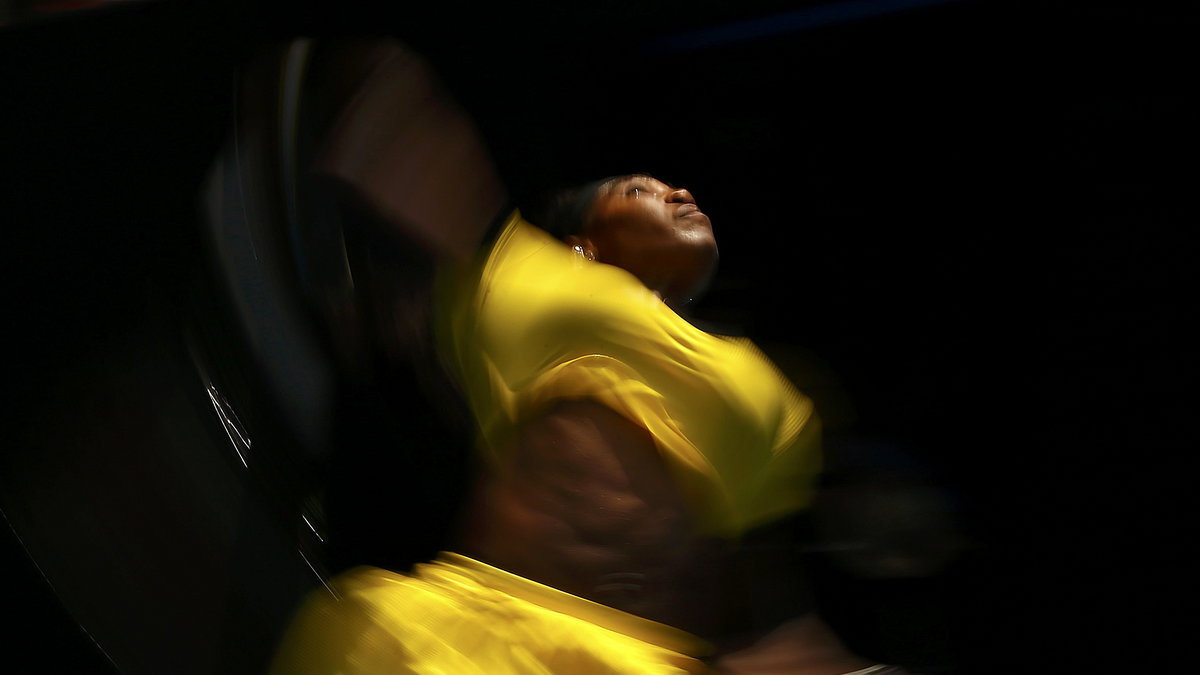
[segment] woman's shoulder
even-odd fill
[[[487,258],[480,275],[476,300],[483,314],[505,325],[519,325],[525,321],[562,321],[596,323],[606,325],[643,322],[659,310],[660,301],[635,277],[623,269],[583,258],[562,242],[518,217],[504,228]]]

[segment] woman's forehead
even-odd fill
[[[672,185],[649,174],[634,174],[618,179],[610,184],[610,192],[614,189],[629,186],[646,186],[669,189],[673,189]]]

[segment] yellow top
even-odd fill
[[[446,281],[439,323],[439,346],[458,375],[480,427],[482,450],[494,459],[512,431],[559,399],[589,399],[601,403],[648,430],[706,533],[730,537],[809,504],[820,463],[819,427],[810,398],[802,396],[750,341],[708,334],[682,319],[634,276],[618,267],[584,260],[564,244],[512,214],[484,260]]]

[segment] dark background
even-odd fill
[[[905,8],[887,3],[656,2],[547,7],[518,3],[470,11],[455,4],[382,9],[363,3],[224,6],[166,2],[35,18],[0,29],[0,200],[5,242],[10,455],[37,453],[29,420],[63,402],[59,381],[86,382],[89,364],[135,358],[138,329],[184,293],[197,255],[196,191],[229,126],[233,71],[259,46],[289,35],[390,31],[426,52],[478,120],[519,203],[538,186],[643,169],[690,188],[713,221],[722,247],[722,270],[696,312],[825,374],[836,436],[882,439],[919,466],[952,498],[970,546],[952,566],[934,578],[870,582],[832,574],[830,618],[853,645],[874,656],[933,672],[1116,672],[1171,665],[1184,623],[1185,453],[1193,448],[1195,344],[1182,330],[1194,311],[1194,250],[1186,231],[1195,220],[1184,186],[1194,186],[1193,81],[1184,66],[1197,23],[1182,11],[1135,2],[1048,3],[978,1]],[[18,668],[55,672],[107,667],[9,535],[5,543],[7,613],[20,618],[4,641]],[[774,17],[774,31],[708,45],[671,38],[753,17]]]

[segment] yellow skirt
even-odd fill
[[[686,632],[574,596],[460,555],[444,552],[435,562],[418,565],[410,576],[370,567],[360,567],[336,577],[329,590],[319,589],[307,600],[285,636],[271,669],[273,675],[391,674],[408,673],[449,675],[564,674],[622,673],[653,674],[708,673],[708,668],[699,658],[712,651],[706,643]]]

